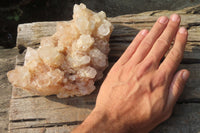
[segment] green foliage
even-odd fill
[[[18,9],[14,11],[10,14],[12,15],[7,16],[6,20],[7,19],[10,20],[19,21],[21,16],[22,16],[23,12],[20,8],[16,8]]]

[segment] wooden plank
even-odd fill
[[[117,58],[115,59],[119,58],[124,51],[134,38],[134,36],[140,31],[132,28],[120,25],[115,25],[115,30],[114,30],[112,35],[111,36],[110,43],[111,49],[110,53],[110,57]],[[189,34],[188,42],[185,51],[184,56],[184,60],[187,62],[191,60],[192,61],[200,62],[200,36],[200,28],[196,26],[193,26],[188,30]],[[45,33],[45,31],[37,33],[37,36],[30,34],[22,35],[20,30],[19,34],[20,32],[19,37],[21,35],[18,40],[18,44],[17,45],[21,47],[21,45],[26,46],[37,47],[40,45],[38,45],[41,38],[42,37],[44,37],[43,33]],[[34,28],[35,27],[35,23],[29,24],[30,27],[26,26],[28,25],[22,25],[18,27],[22,27],[25,26],[24,30],[28,30],[28,33],[31,32],[30,29],[32,32],[36,32]],[[42,27],[47,25],[47,23],[41,23],[40,26]],[[43,28],[39,28],[44,31],[47,27]],[[28,39],[21,40],[22,37],[27,38]],[[40,23],[36,23],[37,26]],[[31,35],[32,35],[32,37],[30,36]],[[32,38],[31,40],[29,39]]]
[[[180,101],[184,102],[185,101],[189,101],[195,99],[199,99],[199,103],[200,101],[200,81],[199,83],[200,77],[200,64],[181,64],[179,68],[180,69],[188,69],[190,72],[190,77],[187,82],[183,92],[179,100]]]
[[[188,30],[189,36],[188,37],[188,41],[192,41],[195,42],[200,41],[200,20],[198,21],[199,23],[195,25],[199,25],[197,26],[193,26]]]
[[[28,93],[25,95],[23,89],[18,90],[18,95],[14,95],[11,101],[10,110],[10,117],[9,115],[10,123],[10,130],[17,131],[23,129],[35,128],[40,127],[48,127],[62,125],[80,124],[89,114],[95,105],[96,95],[97,97],[98,89],[91,95],[86,96],[82,97],[76,97],[65,99],[59,99],[55,96],[42,97],[38,96],[31,95]],[[185,88],[180,100],[178,100],[182,102],[187,101],[194,99],[200,98],[200,81],[199,83],[200,75],[200,64],[182,64],[179,69],[186,68],[191,71],[191,76]]]
[[[66,110],[70,108],[75,111],[80,111],[76,109],[81,109],[81,108],[86,110],[86,112],[90,111],[94,107],[97,93],[94,92],[93,94],[86,96],[80,97],[76,97],[64,99],[59,99],[55,96],[39,97],[28,97],[13,99],[11,100],[10,111],[11,115],[10,113],[9,119],[12,121],[28,119],[39,118],[45,119],[49,121],[51,121],[51,118],[50,118],[47,117],[53,116],[54,109],[58,109],[60,113],[61,112],[65,110],[62,109],[66,109]],[[56,118],[52,118],[54,120],[58,117],[63,117],[61,116],[54,116]],[[49,110],[47,111],[51,114],[44,114],[46,113],[45,110]],[[61,120],[57,120],[61,122],[63,118],[58,118]],[[65,116],[66,115],[71,115],[66,112]],[[72,119],[68,121],[76,121]],[[19,112],[24,112],[22,113],[17,113]],[[41,111],[39,114],[38,111]]]
[[[33,44],[38,44],[40,43],[40,39],[43,37],[50,36],[55,33],[56,29],[56,22],[35,22],[34,25],[31,23],[24,24],[20,24],[18,27],[17,42],[17,46],[19,47],[21,45],[27,47],[27,46],[31,46]],[[25,36],[27,37],[24,37]]]
[[[184,54],[184,56],[182,62],[187,63],[200,63],[200,42],[188,42],[185,49]],[[117,42],[113,43],[111,42],[110,46],[111,50],[109,54],[109,61],[112,62],[118,61],[116,60],[119,59],[119,58],[124,52],[129,45],[131,43],[127,42],[121,43],[115,43]]]
[[[181,100],[185,100],[197,98],[200,98],[200,81],[199,83],[200,75],[200,63],[192,64],[182,64],[181,63],[180,68],[184,68],[189,70],[191,73],[189,80],[182,95]],[[120,56],[123,52],[127,46],[123,47],[121,46],[123,45],[117,46],[118,45],[112,46],[111,44],[111,51],[109,56],[109,60],[111,60],[106,72],[105,71],[105,75],[107,75],[107,73],[114,63]],[[14,88],[12,92],[12,98],[19,98],[34,97],[38,97],[38,95],[36,94],[32,94],[28,92],[18,88]],[[193,59],[199,59],[200,57],[200,49],[198,50],[197,48],[195,51],[187,49],[186,50],[184,54],[185,58],[186,61],[186,59],[191,61]],[[23,60],[24,55],[20,55],[18,59],[17,57],[17,64],[23,64],[24,58]],[[103,79],[96,84],[97,88],[99,88]],[[185,63],[184,61],[183,59],[183,63]],[[196,61],[197,60],[193,61],[196,62]],[[113,59],[114,58],[116,59]]]
[[[18,27],[17,46],[23,46],[28,47],[26,46],[34,47],[36,44],[36,46],[39,44],[42,37],[49,36],[55,33],[56,22],[35,22],[37,23],[20,24]],[[114,19],[113,22],[115,28],[111,36],[111,40],[112,42],[127,41],[129,42],[132,41],[133,37],[138,33],[138,31],[145,28],[150,29],[153,25],[156,20],[155,20],[151,23],[144,22],[141,24],[135,24],[125,25],[124,23],[120,23],[114,22],[115,19],[118,20],[117,18],[111,18]],[[186,23],[185,25],[186,27],[189,26],[189,34],[188,41],[194,42],[195,41],[200,41],[199,35],[200,27],[199,29],[200,21],[200,20],[192,21],[192,22],[182,21]],[[196,16],[196,14],[193,19],[198,18],[200,19],[200,15]],[[189,16],[183,16],[182,18],[187,20]],[[157,15],[156,18],[158,18]],[[25,30],[26,32],[26,33],[24,32]],[[197,26],[192,26],[195,25]]]
[[[98,92],[98,90],[95,91],[95,92],[90,95],[81,97],[76,97],[65,99],[59,99],[55,96],[41,97],[30,97],[12,98],[11,101],[10,110],[9,121],[10,119],[9,129],[10,131],[14,130],[18,131],[18,129],[38,128],[43,127],[50,127],[63,126],[67,125],[66,129],[68,129],[68,126],[74,126],[81,123],[89,114],[95,106],[96,96]]]
[[[75,97],[75,98],[62,99],[58,99],[56,96],[42,97],[34,97],[14,99],[11,100],[10,111],[9,119],[10,121],[9,126],[9,130],[22,129],[32,128],[49,127],[66,126],[64,125],[71,126],[76,125],[81,123],[89,114],[94,107],[96,98],[96,94],[79,98]]]
[[[65,126],[55,127],[49,127],[33,128],[24,128],[12,130],[9,131],[9,133],[70,133],[77,125],[70,126],[64,125]]]
[[[174,111],[170,119],[166,121],[153,130],[151,133],[199,133],[200,131],[200,104],[191,103],[189,104],[177,104],[174,109]]]
[[[200,120],[200,104],[190,103],[192,104],[178,104],[176,105],[173,113],[170,119],[160,125],[151,132],[152,133],[170,133],[174,132],[179,133],[194,133],[200,131],[200,124],[199,126]],[[15,124],[15,126],[16,126],[16,123],[19,125],[17,126],[19,127],[15,127],[17,129],[11,129],[10,132],[13,133],[19,133],[17,132],[24,133],[28,132],[31,133],[44,133],[42,132],[48,133],[52,133],[56,131],[60,133],[61,132],[69,133],[72,129],[76,127],[76,125],[67,125],[66,122],[61,123],[58,125],[59,123],[45,124],[45,125],[40,123],[30,124],[26,122],[26,126],[23,121],[20,122],[15,122],[9,123],[11,124]],[[67,117],[65,120],[67,121]],[[56,115],[59,115],[59,111],[58,114]],[[54,126],[56,127],[51,127]]]
[[[151,15],[149,15],[137,14],[117,16],[118,17],[109,18],[109,20],[113,23],[120,24],[130,27],[138,29],[142,28],[141,27],[142,22],[144,25],[147,24],[152,24],[157,20],[159,16],[166,16],[170,17],[170,15],[174,13],[179,13],[176,11],[171,12],[165,11],[157,11],[161,13],[157,14],[159,13]],[[182,19],[181,26],[189,26],[187,25],[192,24],[200,22],[199,14],[180,14],[180,15]]]
[[[200,81],[199,83],[200,75],[200,63],[196,63],[198,64],[181,64],[179,68],[180,69],[187,69],[191,72],[190,77],[186,85],[183,93],[181,99],[180,97],[181,101],[182,101],[190,99],[196,99],[196,98],[200,99]],[[19,88],[13,88],[12,93],[12,99],[26,98],[33,97],[40,97],[36,94],[33,94],[24,90],[23,90]],[[110,63],[109,67],[105,73],[106,76],[107,74],[107,73],[114,63],[113,61],[112,63]],[[103,79],[96,84],[97,88],[97,91],[100,87],[101,83],[103,80]],[[93,92],[96,94],[98,91]],[[95,95],[91,95],[94,96],[95,98]]]
[[[134,37],[138,32],[140,30],[145,28],[150,29],[153,25],[157,18],[162,15],[166,15],[169,16],[169,14],[176,13],[182,13],[181,15],[182,19],[181,26],[184,26],[188,28],[189,34],[188,41],[191,42],[195,42],[200,41],[200,27],[199,29],[200,21],[200,14],[183,14],[184,12],[188,13],[187,12],[191,11],[191,8],[183,11],[175,11],[171,12],[167,11],[156,11],[138,14],[132,14],[119,16],[111,18],[108,18],[114,25],[115,28],[111,36],[111,46],[113,42],[123,43],[124,42],[131,42]],[[52,35],[55,31],[56,23],[58,22],[35,22],[37,23],[20,24],[18,27],[17,46],[25,46],[25,47],[29,46],[34,47],[38,45],[42,37],[48,36]],[[188,45],[194,44],[192,43],[188,43]],[[199,49],[199,44],[196,45]],[[197,48],[197,47],[193,48],[193,49]]]

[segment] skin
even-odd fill
[[[141,30],[121,57],[115,64],[110,71],[107,76],[101,87],[96,101],[96,105],[92,112],[80,126],[73,131],[73,133],[111,133],[109,132],[118,133],[125,133],[129,132],[138,133],[146,133],[150,131],[162,122],[169,118],[173,110],[173,108],[178,98],[182,92],[185,84],[189,76],[189,71],[184,69],[176,71],[182,59],[184,50],[188,35],[187,31],[184,27],[178,28],[181,20],[180,15],[174,14],[169,18],[163,16],[159,18],[150,31],[146,30]],[[169,49],[170,45],[174,39],[174,45],[162,63],[160,63],[161,59]]]

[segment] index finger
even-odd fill
[[[171,49],[169,53],[165,59],[161,64],[159,68],[159,70],[161,70],[162,72],[162,70],[166,71],[166,73],[172,76],[177,69],[182,59],[185,47],[185,46],[187,39],[188,34],[187,30],[183,27],[181,27],[177,33],[174,44],[173,48]]]

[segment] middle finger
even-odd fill
[[[155,58],[155,63],[158,64],[159,64],[159,63],[161,59],[167,51],[169,49],[170,45],[176,34],[179,27],[180,21],[181,20],[179,15],[175,14],[173,14],[172,16],[171,14],[170,20],[166,28],[160,36],[156,41],[152,48],[148,54],[146,58],[148,61],[148,59]]]
[[[157,39],[159,37],[166,27],[168,22],[168,18],[164,16],[160,17],[154,25],[153,27],[148,34],[143,40],[139,46],[138,47],[136,51],[132,56],[128,62],[132,65],[135,65],[141,62],[146,56],[150,50]]]

